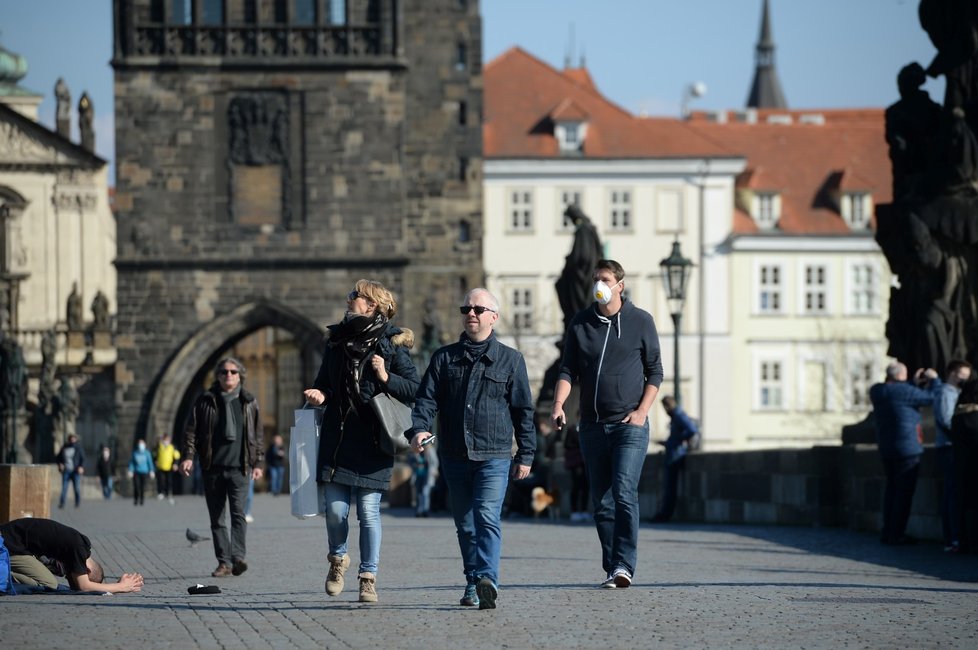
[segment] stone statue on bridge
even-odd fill
[[[66,320],[69,331],[82,331],[84,326],[82,298],[77,289],[77,281],[72,284],[72,290],[67,299],[66,310]]]
[[[900,286],[891,290],[889,318],[886,329],[890,354],[911,368],[928,367],[942,370],[951,359],[978,362],[978,203],[978,6],[971,0],[921,0],[919,7],[920,20],[939,53],[925,71],[932,76],[944,75],[948,84],[943,106],[938,106],[920,87],[924,81],[923,67],[915,63],[905,66],[898,77],[901,99],[886,110],[886,132],[893,169],[893,204],[877,206],[877,239]]]
[[[3,434],[0,438],[4,446],[0,454],[5,456],[7,463],[17,463],[17,422],[24,405],[27,377],[22,348],[14,338],[0,334],[4,338],[0,342],[0,424]]]

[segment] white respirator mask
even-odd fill
[[[613,295],[612,288],[620,283],[620,281],[609,287],[604,281],[596,281],[593,287],[593,294],[594,298],[599,304],[606,305],[611,301]]]

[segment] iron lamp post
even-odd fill
[[[693,262],[682,255],[678,239],[673,242],[671,254],[660,262],[664,287],[674,327],[674,394],[677,404],[681,404],[679,346],[682,312],[686,297],[686,288],[694,266]]]

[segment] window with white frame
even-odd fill
[[[803,292],[803,314],[823,314],[827,312],[827,269],[825,265],[817,264],[805,264],[803,271],[803,279],[804,283]]]
[[[531,231],[533,228],[533,208],[532,203],[533,195],[531,190],[527,189],[515,189],[510,192],[509,213],[509,227],[511,231]]]
[[[570,231],[574,229],[574,223],[566,214],[567,208],[571,205],[581,206],[581,202],[582,190],[575,188],[564,188],[559,190],[558,189],[560,212],[558,216],[559,230]]]
[[[511,291],[511,303],[510,312],[512,316],[514,330],[520,332],[527,332],[532,331],[533,325],[533,294],[532,289],[526,288],[516,288]]]
[[[632,195],[630,191],[618,189],[610,191],[609,198],[610,207],[609,212],[609,226],[611,230],[629,230],[632,225],[631,215],[632,213]]]
[[[849,313],[854,314],[877,314],[879,309],[878,288],[878,276],[876,265],[870,261],[858,261],[849,264]]]
[[[781,205],[780,195],[772,192],[757,192],[754,198],[753,214],[755,222],[761,230],[769,230],[775,228],[780,217]]]
[[[869,227],[872,210],[872,200],[871,195],[867,192],[847,192],[842,195],[840,205],[842,216],[844,220],[851,229],[856,230],[864,230]]]
[[[770,264],[763,264],[758,267],[757,276],[758,283],[757,294],[758,298],[757,311],[763,314],[773,314],[782,312],[782,296],[783,290],[782,275],[782,269],[780,265]]]
[[[876,374],[876,369],[873,361],[862,359],[851,359],[848,368],[848,393],[846,403],[849,410],[864,411],[872,407],[869,397],[869,389],[873,385]]]
[[[762,410],[777,410],[783,408],[783,369],[781,361],[773,360],[759,361],[757,389],[758,408]]]

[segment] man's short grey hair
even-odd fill
[[[237,367],[242,384],[247,374],[244,364],[236,358],[228,356],[218,361],[214,367],[213,372],[215,379],[218,377],[218,371],[222,369],[226,363],[232,363]]]
[[[907,372],[906,366],[900,362],[891,362],[886,368],[886,378],[890,380],[897,380],[903,374]]]
[[[498,314],[500,310],[499,306],[499,302],[495,296],[488,290],[484,288],[473,288],[466,293],[462,305],[469,304],[469,302],[471,297],[477,294],[482,294],[487,297],[490,308]]]

